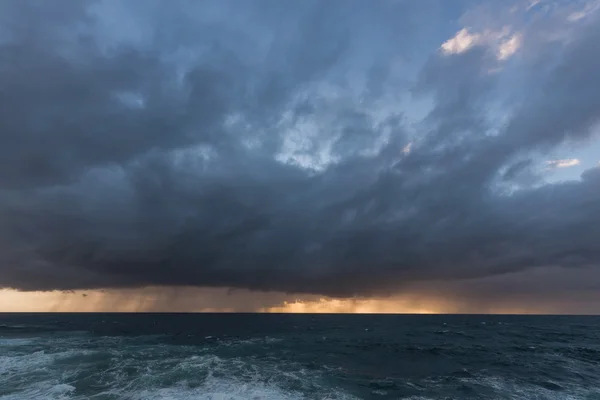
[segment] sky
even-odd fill
[[[186,311],[482,313],[600,313],[600,104],[600,0],[377,0],[282,1],[272,0],[55,0],[0,0],[0,311]]]

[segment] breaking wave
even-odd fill
[[[136,344],[136,339],[115,338],[89,339],[3,339],[12,349],[0,357],[0,399],[7,400],[38,399],[91,399],[95,398],[143,400],[174,399],[225,399],[229,400],[246,399],[305,399],[309,398],[349,400],[356,398],[338,389],[328,387],[318,372],[310,371],[292,362],[279,362],[252,357],[244,359],[239,357],[223,358],[211,353],[210,349],[184,346]],[[244,340],[222,343],[226,347],[250,345],[254,343],[272,343],[274,339],[266,338],[262,340]]]

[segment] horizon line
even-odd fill
[[[326,316],[337,315],[374,316],[474,316],[517,316],[566,317],[573,316],[600,317],[600,314],[572,313],[493,313],[412,313],[390,313],[338,312],[272,312],[250,311],[237,311],[233,312],[227,311],[220,311],[216,312],[210,311],[0,311],[0,315],[11,314],[109,314],[138,314],[142,315],[147,314],[151,315],[154,314],[185,314],[208,315],[237,315],[241,314],[248,315],[306,315],[313,316],[322,315]]]

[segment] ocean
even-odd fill
[[[600,399],[600,317],[537,316],[395,315],[150,314],[0,314],[0,400],[57,399],[129,399],[133,400],[250,399],[407,399],[416,400],[439,399]]]

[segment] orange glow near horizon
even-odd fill
[[[257,294],[251,292],[229,293],[222,290],[208,289],[203,290],[197,289],[195,293],[185,293],[186,289],[181,289],[182,294],[171,299],[165,303],[164,293],[157,289],[89,291],[59,292],[23,292],[5,289],[0,291],[0,312],[103,312],[107,311],[124,312],[167,311],[200,312],[228,312],[245,311],[269,313],[403,313],[430,314],[452,312],[452,308],[445,308],[430,300],[426,301],[416,300],[412,298],[398,298],[333,299],[322,297],[306,296],[298,298],[277,293]],[[260,296],[264,298],[253,307],[247,309],[248,297]],[[228,298],[228,305],[221,298]]]
[[[333,299],[321,298],[317,300],[284,302],[282,305],[263,309],[260,311],[270,313],[345,313],[368,314],[435,314],[444,313],[444,310],[433,304],[421,305],[415,305],[408,301],[385,299]]]
[[[247,290],[226,288],[172,287],[150,287],[134,289],[114,289],[65,292],[58,291],[44,292],[24,292],[8,289],[0,289],[0,312],[248,312],[281,313],[444,314],[600,314],[600,295],[594,290],[583,291],[579,289],[596,277],[594,270],[579,270],[577,275],[566,269],[546,268],[493,277],[453,282],[427,282],[406,287],[402,293],[388,296],[345,298],[332,298],[324,296],[295,294],[276,292],[255,292]],[[544,287],[544,291],[535,293],[529,289],[536,285]]]
[[[147,288],[99,291],[49,292],[22,292],[14,290],[0,290],[0,312],[250,312],[273,313],[341,313],[370,314],[437,314],[460,313],[484,313],[488,314],[509,313],[523,314],[552,312],[550,310],[538,307],[478,307],[447,298],[438,298],[422,295],[400,295],[378,298],[360,298],[338,299],[312,296],[296,297],[279,293],[230,292],[224,289],[212,289],[178,288],[173,291],[165,291],[160,288]]]

